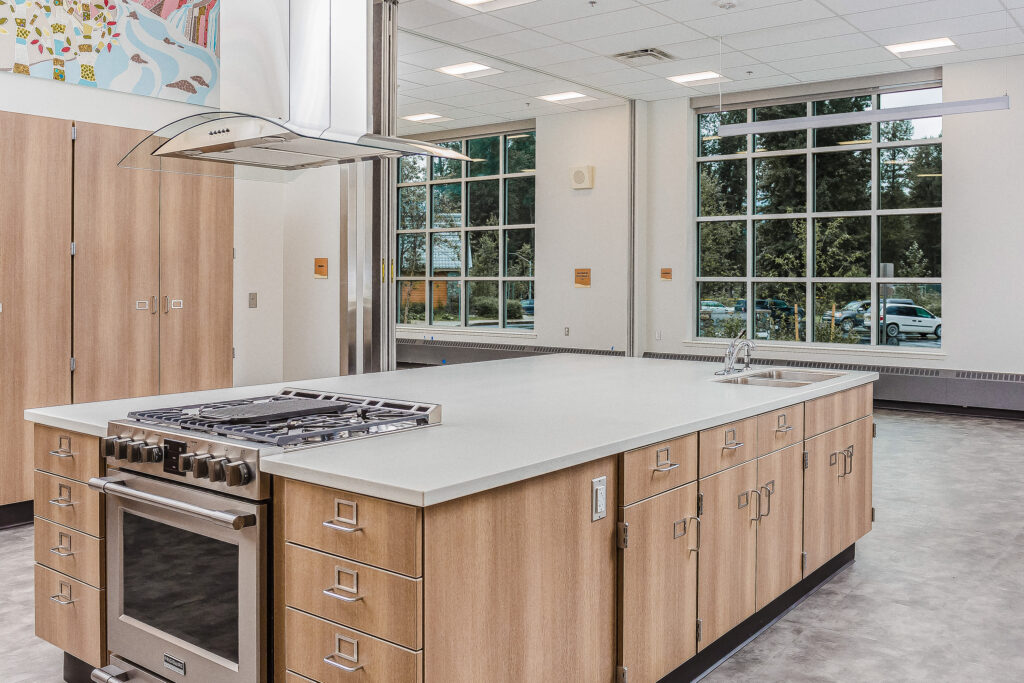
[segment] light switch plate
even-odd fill
[[[607,477],[603,476],[592,480],[592,521],[597,521],[607,516]]]
[[[251,310],[257,308],[258,304],[258,292],[250,292],[248,295],[248,306]]]

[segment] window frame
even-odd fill
[[[700,343],[729,341],[721,337],[702,336],[698,298],[703,283],[745,283],[747,302],[755,301],[757,284],[784,283],[802,284],[806,290],[800,319],[814,319],[815,289],[818,284],[861,284],[870,286],[871,311],[878,311],[880,285],[943,285],[943,277],[880,277],[880,217],[925,214],[942,216],[944,207],[881,209],[880,150],[906,147],[943,146],[945,130],[940,137],[881,143],[879,123],[870,123],[871,142],[817,147],[813,128],[807,128],[804,146],[785,150],[756,152],[754,133],[746,135],[746,151],[734,154],[700,156],[700,115],[719,111],[719,107],[701,107],[694,110],[694,122],[691,130],[696,150],[693,160],[697,193],[693,211],[694,267],[694,286],[690,302],[696,309],[690,324],[695,325],[689,341]],[[871,163],[871,209],[851,211],[816,211],[815,156],[819,153],[868,151]],[[849,217],[870,217],[871,263],[868,277],[820,277],[815,275],[817,221]],[[758,222],[769,220],[804,220],[806,225],[805,277],[756,277],[755,229]],[[754,174],[756,159],[801,155],[806,159],[806,211],[798,213],[758,214],[756,204],[757,179]],[[700,216],[700,171],[702,163],[743,159],[746,163],[746,213],[742,215]],[[738,277],[700,276],[700,230],[702,223],[745,223],[746,229],[746,275]],[[940,82],[809,95],[796,100],[756,101],[721,107],[721,111],[746,110],[747,121],[753,121],[755,109],[782,103],[804,103],[807,117],[814,117],[814,103],[822,100],[851,98],[870,95],[872,110],[879,109],[883,94],[942,88]],[[746,305],[746,338],[766,345],[812,347],[832,350],[883,349],[903,353],[942,353],[942,348],[897,347],[880,343],[879,330],[868,330],[868,343],[840,343],[805,340],[768,340],[755,337],[755,321],[756,305]],[[814,325],[805,325],[804,330],[813,334]]]

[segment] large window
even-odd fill
[[[942,101],[939,87],[901,91],[819,98],[807,101],[698,113],[697,204],[697,333],[699,337],[735,337],[745,329],[749,338],[770,341],[836,343],[939,348],[941,344],[942,121],[941,117],[722,138],[718,135],[719,125],[890,108]]]
[[[533,329],[535,308],[535,132],[529,131],[448,141],[440,144],[470,156],[471,163],[418,156],[403,157],[399,163],[397,229],[397,320],[399,324],[482,329]]]

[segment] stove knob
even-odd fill
[[[116,442],[116,460],[127,460],[129,456],[130,444],[132,440],[126,437],[118,438]]]
[[[102,439],[102,448],[101,452],[103,457],[112,458],[117,458],[117,449],[118,437],[114,436],[109,436]]]
[[[195,455],[192,459],[193,466],[191,470],[194,478],[204,478],[209,476],[211,455],[207,454]]]
[[[194,462],[195,458],[197,457],[195,453],[189,453],[187,454],[181,454],[177,456],[177,466],[179,472],[189,472],[193,470]]]
[[[251,470],[245,462],[239,461],[224,464],[225,480],[228,486],[245,486],[252,478]]]
[[[129,454],[128,458],[130,462],[135,463],[143,462],[143,449],[147,444],[141,441],[130,441],[128,445],[129,449]]]
[[[225,457],[215,457],[210,460],[208,477],[211,482],[225,481],[226,477],[225,467],[231,462]]]
[[[155,463],[160,463],[163,459],[163,448],[159,445],[147,445],[142,448],[142,456],[144,462]]]

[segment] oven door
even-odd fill
[[[266,506],[124,472],[111,472],[109,477],[90,480],[90,486],[106,493],[107,573],[107,649],[134,664],[171,681],[242,683],[263,683],[267,677],[266,618],[267,583],[266,564]]]

